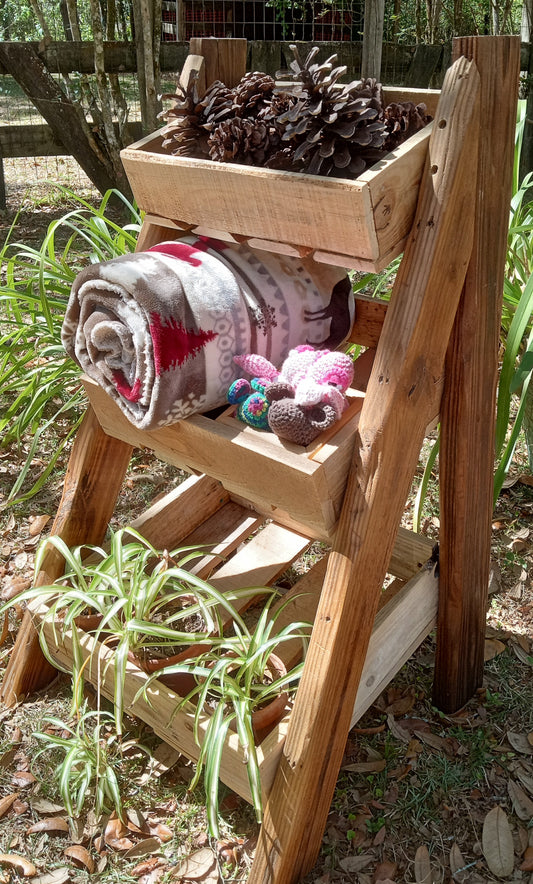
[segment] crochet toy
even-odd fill
[[[302,345],[290,351],[280,371],[265,358],[256,354],[247,354],[234,357],[235,362],[254,378],[250,382],[241,378],[232,384],[228,393],[228,400],[234,404],[238,404],[237,415],[239,419],[257,428],[269,428],[281,438],[305,446],[338,419],[348,404],[345,394],[353,379],[353,361],[348,355],[330,350],[316,350],[310,345]]]

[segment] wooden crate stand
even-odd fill
[[[316,536],[331,539],[331,551],[297,582],[287,617],[315,617],[302,679],[290,714],[260,747],[263,784],[268,797],[250,881],[293,884],[310,871],[317,856],[349,729],[438,620],[434,700],[445,711],[455,711],[471,696],[482,680],[484,627],[490,556],[493,456],[488,440],[493,438],[498,336],[510,190],[520,49],[519,37],[458,38],[454,43],[455,62],[446,77],[429,140],[425,162],[414,185],[419,198],[388,308],[363,302],[351,339],[377,349],[365,399],[349,430],[347,469],[337,500],[325,509],[315,502],[329,482],[315,488],[312,507],[320,516],[272,502],[272,494],[234,481],[233,475],[193,477],[135,521],[136,528],[162,546],[210,541],[215,548],[196,566],[221,588],[272,583]],[[184,457],[194,469],[193,438],[182,426],[162,438],[126,429],[94,387],[89,408],[73,447],[62,499],[52,530],[69,544],[102,542],[134,445],[148,445],[164,458]],[[306,239],[305,231],[278,235],[277,223],[257,230],[241,219],[212,214],[194,217],[190,194],[176,210],[177,203],[150,205],[141,189],[148,214],[139,242],[140,250],[200,224],[234,238],[242,236],[252,245],[339,262],[345,266],[378,265],[403,244],[406,232],[381,246],[375,212],[364,213],[376,250],[363,254],[349,218],[340,250]],[[427,541],[399,528],[426,427],[441,408],[441,519],[439,575]],[[2,687],[2,697],[8,704],[49,681],[53,670],[37,652],[36,632],[29,612],[25,615]],[[153,707],[133,708],[167,741],[194,758],[186,714],[177,726],[167,724],[173,700],[167,690],[154,690]],[[242,767],[229,745],[222,778],[243,795],[246,791]],[[168,161],[145,147],[150,141],[134,146],[127,161],[156,168]],[[35,582],[48,584],[61,575],[62,559],[50,549]],[[223,422],[216,432],[191,418],[197,437],[212,432],[216,444],[234,444],[235,428]],[[306,463],[287,474],[310,473],[309,453],[289,452]],[[132,703],[141,674],[135,670],[127,681]],[[55,649],[58,663],[69,663],[68,643]],[[253,440],[245,433],[239,454],[254,448]],[[396,577],[385,595],[381,590],[387,572]],[[293,646],[283,650],[289,663],[299,651]],[[103,688],[109,692],[113,673],[110,667]],[[142,173],[133,189],[151,178]],[[261,169],[249,174],[263,182]],[[268,202],[268,219],[277,214]]]

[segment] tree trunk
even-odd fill
[[[68,99],[29,43],[12,43],[0,43],[0,63],[15,79],[50,126],[55,137],[77,161],[100,192],[104,193],[111,188],[119,189],[131,199],[131,192],[126,180],[118,182],[109,158],[105,152],[105,144],[100,147],[82,120],[80,108]]]

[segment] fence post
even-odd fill
[[[365,0],[363,40],[361,74],[361,78],[375,78],[380,81],[381,75],[381,64],[384,21],[385,0]]]

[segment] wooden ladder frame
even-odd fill
[[[441,501],[439,604],[434,690],[434,703],[447,712],[458,710],[481,684],[491,533],[494,418],[501,297],[510,194],[520,43],[516,37],[479,37],[454,40],[454,63],[444,83],[419,196],[417,213],[393,289],[356,434],[353,462],[320,596],[315,623],[279,766],[268,798],[250,882],[295,882],[309,872],[316,860],[344,750],[385,577],[427,425],[441,407],[440,487]],[[90,407],[74,444],[62,498],[52,530],[69,545],[102,542],[133,448],[104,432]],[[7,704],[48,683],[55,671],[40,654],[34,625],[26,613],[0,692]],[[62,572],[62,559],[51,549],[35,582],[52,583]],[[142,248],[168,236],[168,226],[148,222],[141,236]],[[411,634],[406,641],[407,657],[417,644]]]

